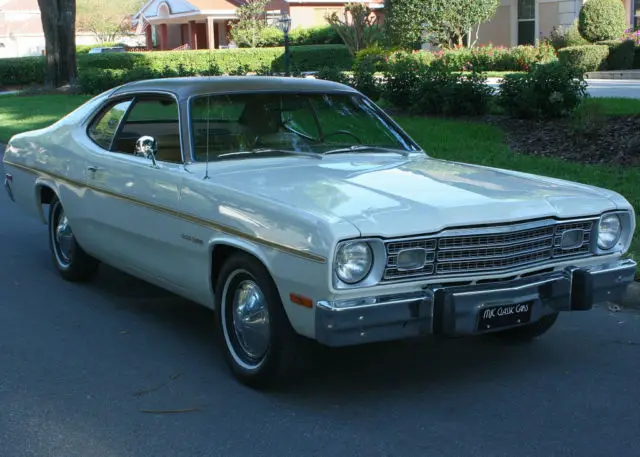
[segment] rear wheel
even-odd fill
[[[536,322],[527,325],[489,334],[492,336],[506,342],[528,342],[544,334],[551,329],[556,322],[559,312],[555,312],[544,316]]]
[[[48,229],[49,233],[49,241],[52,257],[56,268],[64,279],[76,282],[83,282],[88,281],[93,278],[97,271],[100,263],[94,258],[88,255],[79,245],[74,235],[62,204],[58,198],[54,196],[50,204]]]
[[[288,378],[295,374],[299,364],[301,349],[307,343],[293,329],[285,312],[276,287],[267,270],[261,263],[251,256],[243,253],[238,253],[231,256],[222,267],[216,286],[216,321],[218,333],[222,340],[226,361],[233,374],[241,383],[256,388],[272,387],[277,382],[286,382]]]

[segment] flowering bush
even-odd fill
[[[622,36],[622,40],[633,40],[636,45],[640,46],[640,27],[636,30],[635,30],[631,28],[627,28]]]
[[[547,43],[541,43],[536,46],[524,45],[511,48],[500,46],[486,45],[470,48],[458,46],[448,50],[442,50],[437,52],[423,51],[415,51],[409,55],[424,62],[439,61],[451,71],[469,71],[473,69],[480,72],[489,71],[527,71],[536,64],[552,62],[557,59],[554,47]]]

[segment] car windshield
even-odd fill
[[[260,92],[250,93],[199,96],[192,99],[189,109],[194,160],[199,161],[290,154],[321,157],[326,153],[361,152],[406,153],[421,150],[414,142],[394,126],[376,106],[360,95],[348,93],[289,93]]]

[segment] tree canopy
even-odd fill
[[[131,17],[142,7],[145,2],[144,0],[77,0],[77,26],[79,30],[85,30],[94,34],[99,41],[104,42],[114,42],[118,37],[131,33]]]
[[[479,27],[494,16],[500,4],[500,0],[387,0],[386,5],[388,13],[387,24],[387,30],[393,44],[406,48],[416,48],[423,40],[440,47],[449,47],[466,44],[471,47],[477,42]]]

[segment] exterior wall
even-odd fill
[[[480,26],[478,37],[478,45],[482,44],[485,45],[492,44],[495,46],[510,46],[512,41],[511,32],[511,15],[512,5],[503,5],[498,8],[493,19]]]
[[[0,46],[0,58],[19,57],[33,56],[42,55],[45,49],[45,43],[44,34],[34,34],[30,35],[17,35],[13,37],[0,37],[0,42],[5,46]],[[93,34],[87,33],[80,33],[76,35],[76,45],[94,45],[99,46],[99,42]],[[129,37],[116,41],[121,41],[133,46],[144,46],[144,35],[140,36]]]
[[[168,24],[167,33],[167,49],[170,50],[180,46],[183,44],[182,39],[182,33],[181,24]]]
[[[539,32],[539,36],[544,37],[548,36],[552,31],[555,26],[559,24],[559,13],[560,3],[567,3],[565,2],[551,2],[547,3],[540,3],[539,8],[539,23],[538,28]]]
[[[558,2],[558,13],[557,24],[561,26],[566,29],[567,27],[571,26],[578,17],[580,9],[583,3],[583,0],[564,0]]]
[[[324,19],[325,14],[330,14],[334,11],[340,13],[345,9],[341,6],[329,4],[323,5],[290,6],[290,13],[292,21],[291,28],[305,27],[311,27],[325,25],[328,24]]]

